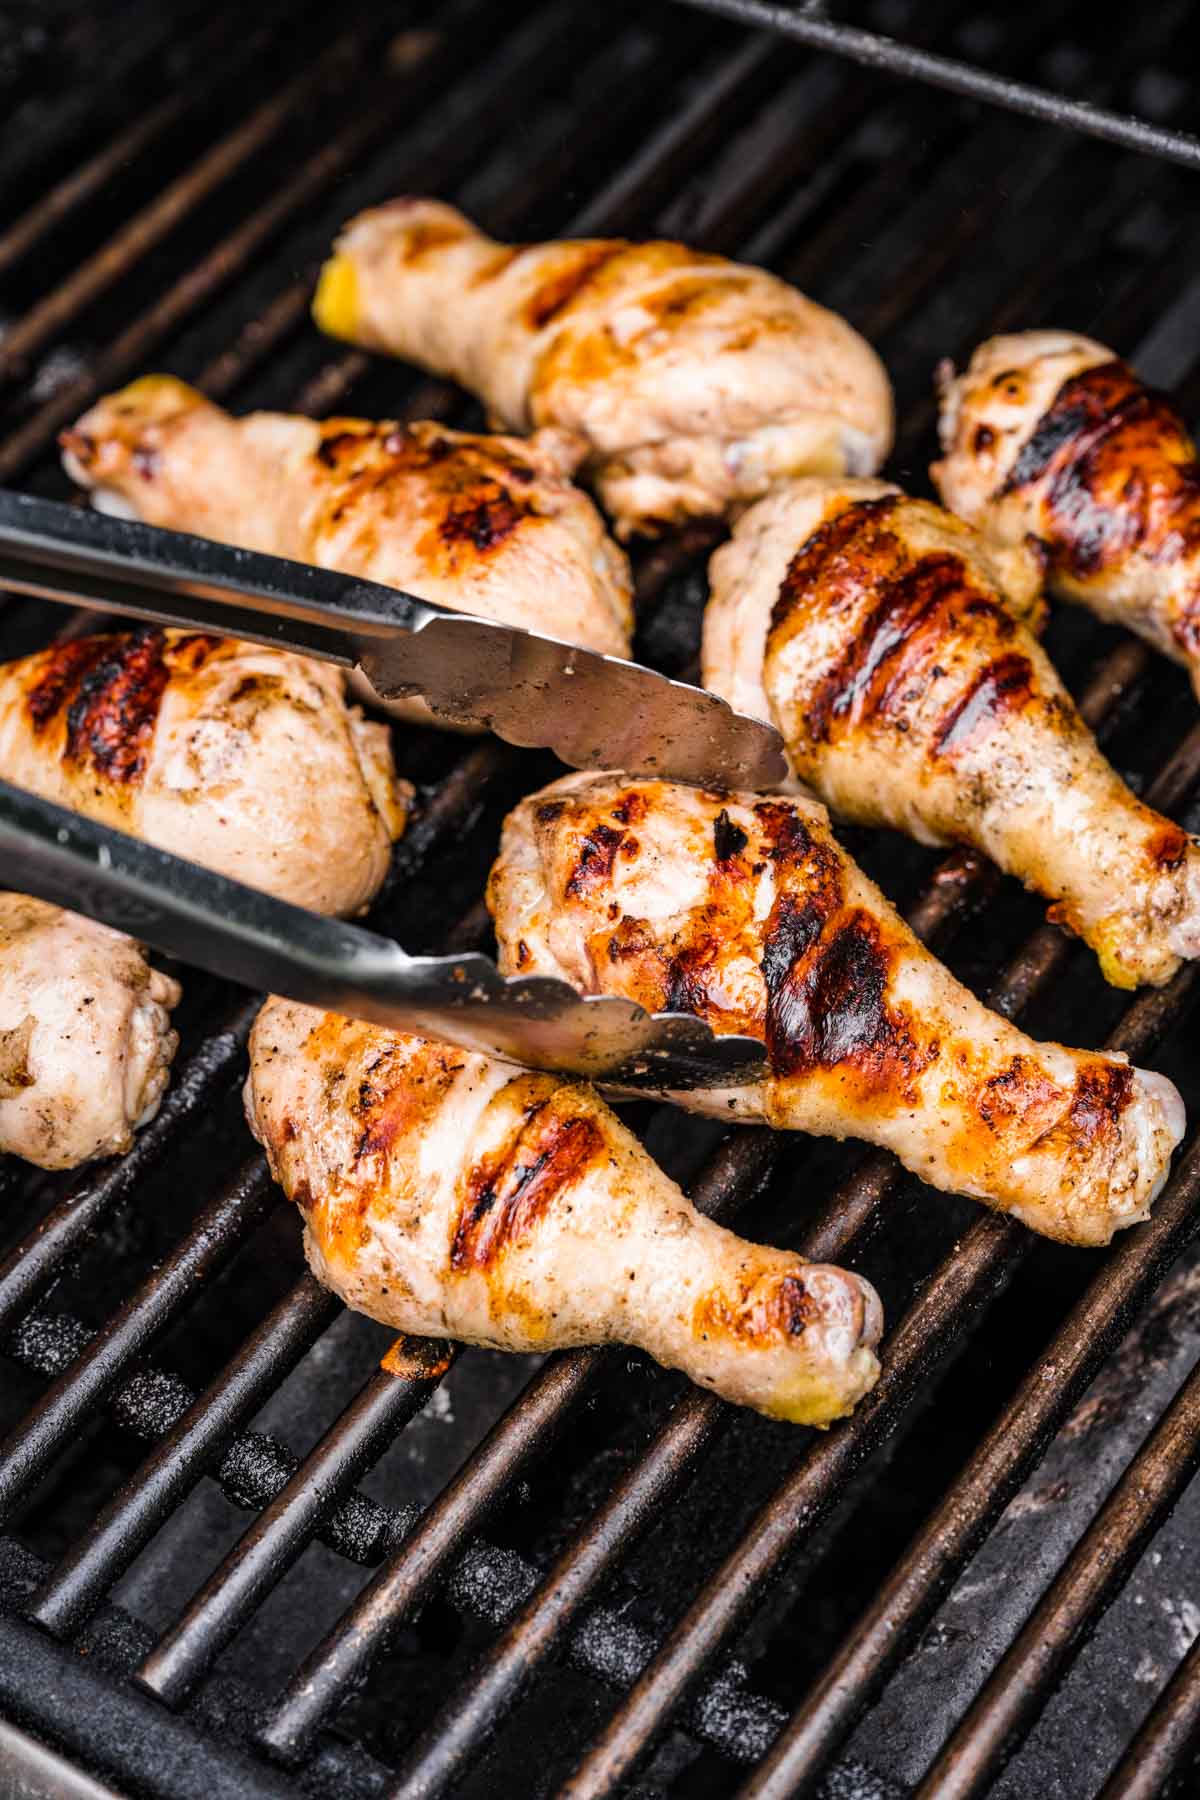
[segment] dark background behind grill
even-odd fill
[[[478,421],[468,401],[398,365],[338,350],[306,323],[310,278],[337,225],[360,205],[409,189],[451,197],[496,233],[661,232],[769,265],[844,313],[878,345],[896,382],[900,437],[889,472],[924,492],[932,444],[931,368],[996,329],[1060,323],[1111,341],[1198,410],[1196,175],[753,36],[679,6],[303,6],[281,2],[254,10],[121,4],[0,7],[0,313],[0,479],[61,497],[52,435],[98,392],[151,368],[184,374],[228,404]],[[343,1314],[253,1418],[224,1467],[175,1508],[76,1642],[88,1657],[15,1636],[0,1651],[0,1714],[35,1726],[126,1793],[247,1792],[281,1778],[268,1760],[233,1763],[308,1652],[530,1378],[529,1361],[469,1352],[358,1484],[361,1500],[283,1577],[189,1701],[199,1760],[163,1726],[140,1741],[127,1678],[290,1470],[371,1378],[390,1335]],[[996,1298],[927,1365],[895,1432],[841,1486],[832,1510],[716,1661],[690,1728],[662,1736],[639,1778],[642,1794],[728,1795],[806,1691],[1106,1258],[1037,1242]],[[1186,1255],[1101,1374],[850,1742],[828,1793],[890,1795],[918,1778],[1196,1357],[1200,1285]],[[291,1779],[305,1792],[377,1793],[513,1610],[642,1456],[685,1384],[618,1350],[606,1358],[547,1455],[524,1464],[451,1580],[409,1625]],[[237,1098],[244,1062],[225,1030],[239,997],[188,972],[174,1100],[123,1168],[67,1179],[0,1167],[5,1243],[16,1244],[66,1194],[96,1228],[53,1262],[58,1285],[3,1313],[0,1428],[17,1430],[46,1386],[192,1228],[198,1209],[234,1179],[251,1150]],[[457,1794],[552,1793],[617,1707],[617,1698],[805,1448],[805,1433],[730,1413],[585,1607],[569,1655],[552,1658]],[[24,1489],[0,1549],[0,1605],[17,1610],[178,1413],[182,1388],[203,1389],[302,1273],[296,1217],[281,1203],[243,1241],[226,1269],[170,1308],[113,1409],[88,1402],[41,1478]],[[1195,1496],[1159,1532],[1058,1695],[993,1791],[1010,1797],[1094,1795],[1200,1624]],[[841,15],[1166,124],[1200,127],[1187,86],[1200,32],[1182,2],[1127,17],[1114,36],[1082,5],[982,9],[887,2]],[[479,937],[478,898],[506,806],[554,772],[545,758],[409,732],[397,749],[424,802],[375,916],[414,950]],[[1105,748],[1135,785],[1144,785],[1195,723],[1185,677],[1081,615],[1057,613],[1049,646],[1078,693],[1105,658],[1122,687]],[[747,1205],[739,1229],[796,1244],[862,1149],[749,1137],[727,1155]],[[978,1213],[904,1179],[850,1255],[882,1288],[891,1326]],[[691,664],[704,596],[702,534],[640,558],[640,653],[673,672]],[[978,873],[970,906],[951,903],[940,946],[956,971],[984,990],[1039,924],[1040,909],[1006,883],[982,910]],[[1075,952],[1021,1017],[1035,1033],[1098,1044],[1127,1007]],[[846,832],[846,841],[900,905],[916,903],[939,860],[895,838]],[[720,1134],[646,1105],[629,1114],[673,1174],[698,1177]],[[1183,995],[1153,1060],[1200,1103],[1200,1070]],[[63,626],[51,609],[8,602],[0,648],[19,655]],[[1195,733],[1172,798],[1194,830]],[[98,1684],[73,1700],[68,1667]]]

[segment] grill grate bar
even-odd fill
[[[539,1581],[539,1570],[515,1553],[476,1538],[452,1561],[449,1575],[452,1604],[492,1624],[502,1623]],[[319,1529],[318,1538],[343,1557],[368,1566],[407,1538],[423,1519],[414,1506],[386,1507],[356,1491]],[[235,1507],[262,1508],[273,1500],[300,1466],[300,1459],[276,1440],[254,1432],[233,1437],[212,1473],[225,1495]],[[720,1676],[701,1693],[693,1728],[698,1735],[732,1757],[746,1740],[766,1743],[780,1725],[777,1707]],[[156,1441],[195,1404],[197,1396],[178,1377],[147,1367],[117,1390],[109,1405],[120,1426],[145,1440]],[[569,1651],[579,1668],[617,1688],[626,1683],[631,1649],[643,1663],[655,1648],[652,1638],[609,1609],[597,1608],[574,1633]],[[34,1314],[7,1343],[5,1352],[26,1367],[52,1377],[80,1355],[96,1334],[66,1314]],[[736,1179],[746,1147],[739,1137],[736,1156],[729,1156],[731,1181]],[[610,1660],[613,1643],[623,1646],[619,1668]],[[775,1152],[765,1131],[760,1148],[768,1157]],[[531,1436],[528,1448],[536,1452],[539,1441]]]
[[[629,1777],[666,1720],[795,1546],[815,1529],[851,1475],[894,1426],[919,1377],[1008,1279],[1031,1246],[1028,1235],[1012,1224],[988,1215],[973,1226],[953,1257],[947,1258],[885,1344],[881,1381],[851,1419],[808,1452],[704,1588],[562,1791],[570,1800],[610,1793]],[[1143,1298],[1194,1231],[1193,1215],[1200,1190],[1200,1161],[1193,1148],[1160,1199],[1152,1222],[1134,1231],[1097,1283],[1126,1284]],[[1091,1341],[1090,1375],[1115,1340],[1118,1321],[1104,1310],[1104,1330]],[[781,1796],[798,1792],[785,1781],[764,1791]],[[1039,1447],[1035,1439],[1027,1447],[1031,1463]]]
[[[1200,1192],[1200,1140],[1193,1139],[1149,1225],[1137,1228],[1069,1316],[978,1447],[966,1472],[953,1484],[893,1570],[868,1611],[857,1622],[745,1791],[759,1800],[805,1792],[842,1743],[1034,1463],[1047,1436],[1062,1423],[1129,1317],[1140,1307],[1161,1275],[1196,1232],[1195,1201]]]
[[[554,1373],[530,1384],[464,1466],[454,1483],[425,1511],[419,1528],[361,1594],[296,1674],[263,1730],[262,1741],[275,1754],[293,1762],[306,1752],[321,1725],[381,1653],[400,1622],[416,1612],[468,1533],[480,1527],[502,1482],[509,1480],[530,1454],[543,1448],[550,1431],[559,1427],[584,1394],[606,1352],[588,1348],[555,1356],[545,1367]],[[766,1179],[778,1150],[768,1131],[751,1128],[733,1133],[712,1157],[690,1194],[698,1210],[725,1222],[745,1205]]]
[[[224,1646],[306,1548],[322,1522],[385,1451],[405,1424],[423,1407],[461,1352],[457,1345],[426,1339],[402,1337],[271,1504],[262,1512],[141,1665],[137,1679],[173,1707],[182,1702]]]
[[[626,1557],[683,1480],[725,1416],[726,1408],[711,1395],[695,1388],[680,1399],[649,1446],[589,1520],[525,1604],[403,1760],[391,1792],[394,1800],[417,1793],[427,1800],[446,1793],[483,1750],[539,1669],[560,1643],[582,1607],[620,1560]]]
[[[86,1353],[50,1386],[0,1446],[0,1523],[9,1518],[18,1502],[151,1341],[193,1298],[200,1284],[217,1273],[280,1199],[260,1159],[254,1157],[231,1183],[202,1210],[192,1230],[128,1300],[89,1345]]]
[[[214,398],[226,396],[262,363],[283,340],[307,319],[320,258],[316,257],[299,278],[289,284],[240,330],[235,343],[215,357],[199,376],[197,386]],[[621,47],[592,66],[589,83],[589,109],[557,156],[554,178],[565,185],[596,141],[612,131],[626,109],[639,98],[645,78],[670,67],[664,45],[646,48],[635,67]],[[528,82],[506,83],[502,93],[492,104],[466,108],[466,118],[432,145],[425,144],[409,159],[424,188],[434,192],[451,186],[478,162],[480,152],[495,139],[497,110],[515,108],[529,87],[538,88],[554,78],[538,65],[531,71]],[[297,411],[318,414],[327,412],[340,393],[369,366],[369,358],[355,351],[340,355],[326,369],[341,371],[340,377],[327,372],[316,389],[311,382],[298,398]],[[493,230],[503,229],[508,217],[518,221],[531,202],[544,201],[549,172],[541,166],[528,184],[514,183],[502,205],[491,209]],[[417,393],[450,394],[448,388],[418,382]],[[430,417],[433,409],[404,408],[407,417]],[[545,49],[553,60],[562,56],[562,47],[551,42]],[[405,178],[402,163],[395,180]]]
[[[101,1511],[81,1539],[64,1554],[27,1609],[29,1617],[60,1637],[78,1629],[122,1576],[171,1510],[178,1506],[207,1470],[214,1467],[234,1436],[278,1386],[342,1310],[339,1301],[306,1273],[267,1315],[247,1339],[240,1350]]]
[[[112,1774],[125,1790],[169,1800],[294,1800],[294,1789],[280,1775],[185,1720],[175,1717],[127,1682],[116,1682],[87,1658],[66,1654],[35,1628],[0,1613],[0,1709],[77,1757],[82,1766]]]
[[[677,1626],[663,1650],[593,1746],[564,1792],[574,1800],[609,1792],[632,1769],[692,1683],[802,1534],[816,1526],[848,1476],[893,1427],[921,1368],[937,1357],[950,1332],[961,1332],[973,1312],[1008,1279],[1032,1241],[1019,1225],[988,1215],[980,1220],[939,1268],[886,1345],[880,1382],[854,1416],[805,1457],[776,1493]],[[1140,1055],[1200,996],[1200,969],[1192,963],[1165,989],[1148,992],[1130,1007],[1108,1047]],[[873,1197],[895,1179],[895,1164],[885,1185],[882,1159],[875,1159],[857,1207],[837,1204],[827,1209],[827,1226],[805,1240],[805,1254],[825,1257],[845,1253],[844,1230]],[[1052,927],[1030,940],[1047,948],[1037,961],[1054,962],[1066,940]],[[1175,1176],[1169,1193],[1183,1192],[1189,1209],[1198,1191]],[[1029,946],[1015,959],[1019,979],[1024,986]],[[1130,1246],[1116,1253],[1110,1268],[1135,1251],[1137,1231]],[[1173,1213],[1164,1196],[1156,1205],[1157,1220]],[[1199,730],[1194,748],[1200,757]]]
[[[316,1731],[346,1691],[346,1683],[361,1676],[397,1622],[381,1589],[361,1597],[331,1635],[304,1663],[265,1730],[264,1740],[275,1753],[295,1759],[311,1744]],[[893,1157],[879,1153],[872,1155],[835,1191],[805,1237],[803,1253],[821,1261],[843,1255],[903,1173]],[[985,885],[992,874],[979,859],[948,858],[909,921],[926,936],[945,924],[962,904],[964,890],[977,881]],[[1070,952],[1070,940],[1054,928],[1039,932],[999,985],[1000,998],[1024,1005]],[[726,1183],[732,1169],[740,1191],[752,1190],[765,1176],[760,1164],[765,1134],[750,1130],[733,1136],[722,1149]],[[1124,644],[1099,667],[1081,703],[1092,723],[1099,724],[1112,707],[1119,689],[1113,680],[1122,667],[1140,667],[1141,651],[1132,657]],[[1199,727],[1160,775],[1163,793],[1200,776],[1200,731]],[[470,1694],[464,1691],[442,1716],[469,1709],[477,1727],[484,1711],[483,1697],[473,1676]],[[404,1587],[404,1552],[400,1552],[391,1600],[407,1616],[413,1605]],[[689,1454],[691,1423],[679,1426],[675,1447],[680,1475]],[[554,1612],[559,1636],[572,1621],[549,1589],[544,1601],[547,1612]],[[645,1457],[666,1457],[673,1427],[670,1420]],[[506,1656],[507,1637],[489,1653],[488,1666]],[[514,1671],[532,1650],[524,1644],[512,1651]],[[507,1704],[517,1691],[499,1684],[496,1698]],[[720,1404],[707,1395],[700,1402],[716,1418]],[[460,1759],[457,1751],[438,1779],[449,1778]],[[466,1734],[454,1725],[455,1742],[466,1744]],[[545,1624],[540,1621],[526,1633],[541,1636]],[[353,1644],[353,1662],[347,1659],[343,1639]]]
[[[818,49],[944,89],[959,96],[974,99],[1194,169],[1200,168],[1200,138],[1062,95],[844,23],[828,20],[817,7],[800,9],[773,0],[686,0],[687,4],[754,28],[774,31]]]
[[[0,383],[11,380],[22,371],[28,358],[158,244],[198,205],[266,147],[303,104],[312,104],[325,87],[345,82],[360,72],[369,48],[369,34],[360,29],[343,35],[329,52],[260,106],[125,225],[96,254],[77,265],[69,277],[9,328],[0,347]]]
[[[1099,1617],[1120,1590],[1152,1534],[1162,1522],[1200,1462],[1200,1369],[1195,1369],[1119,1481],[922,1781],[915,1800],[965,1800],[982,1792],[1024,1740]]]
[[[15,194],[70,152],[71,146],[93,143],[116,92],[126,105],[141,97],[141,89],[148,84],[162,85],[169,77],[172,58],[179,46],[186,32],[196,29],[198,8],[172,7],[170,16],[129,23],[122,37],[119,56],[107,71],[107,85],[99,91],[95,86],[72,90],[60,103],[39,110],[40,118],[31,121],[23,117],[24,108],[9,113],[9,122],[22,130],[19,146],[5,162],[6,185]]]
[[[221,1088],[234,1079],[259,1002],[242,1003],[221,1030],[205,1039],[175,1076],[153,1121],[137,1134],[132,1149],[123,1158],[105,1164],[98,1174],[88,1169],[70,1185],[66,1194],[0,1264],[0,1336],[9,1331],[48,1289],[71,1256],[80,1250],[103,1219],[113,1212],[176,1146],[188,1125],[204,1118]]]
[[[133,121],[104,147],[57,182],[0,234],[0,274],[12,266],[62,223],[189,115],[202,111],[232,79],[242,78],[266,48],[275,43],[285,23],[277,2],[270,21],[260,18],[251,37],[237,31],[226,16],[217,15],[189,47],[190,55],[203,63],[232,48],[232,54],[200,83],[176,89]],[[43,311],[40,304],[9,328],[0,357],[0,382],[16,374],[25,357],[59,328],[54,315],[61,314],[63,321],[118,276],[107,269],[119,241],[115,240],[75,270],[72,282],[90,270],[89,282],[77,289],[74,305],[66,300],[66,283],[47,298],[54,301],[39,326],[30,322]],[[152,218],[147,207],[119,235],[140,228],[139,254],[168,232],[194,202],[195,194],[173,207],[167,202],[168,189],[153,205],[163,216]],[[27,330],[33,335],[23,352],[12,350],[12,342]],[[230,142],[220,147],[227,157]]]
[[[382,136],[399,111],[428,96],[437,44],[431,39],[406,67],[385,80],[384,92],[356,107],[351,123],[302,164],[296,175],[197,262],[93,359],[87,372],[62,387],[24,425],[9,435],[0,453],[0,480],[12,480],[51,445],[56,432],[102,391],[116,384],[187,318],[242,271],[255,253],[278,231],[328,188]],[[527,28],[516,36],[520,50],[532,32]],[[513,46],[508,44],[503,59],[507,64]]]

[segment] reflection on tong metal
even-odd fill
[[[764,1050],[760,1041],[736,1036],[715,1037],[703,1021],[681,1014],[649,1014],[635,1003],[615,997],[582,997],[565,982],[546,977],[502,978],[493,962],[479,954],[413,957],[382,935],[285,903],[0,782],[0,850],[5,884],[125,931],[164,953],[246,985],[390,1027],[448,1041],[524,1065],[574,1073],[625,1088],[676,1088],[739,1083],[762,1077]]]
[[[378,694],[389,699],[419,695],[447,721],[488,726],[509,743],[550,748],[573,768],[611,768],[709,786],[748,789],[776,787],[787,775],[781,740],[770,724],[735,713],[718,697],[639,665],[422,601],[407,593],[330,571],[0,489],[0,586],[61,602],[281,647],[363,671]]]

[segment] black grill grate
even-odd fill
[[[933,1749],[880,1757],[870,1727],[911,1671],[920,1634],[1196,1227],[1200,1150],[1192,1138],[1153,1217],[1102,1257],[1064,1256],[1005,1222],[921,1193],[890,1158],[683,1123],[644,1106],[636,1118],[706,1210],[869,1269],[894,1319],[882,1383],[850,1422],[818,1440],[742,1416],[615,1350],[551,1356],[514,1399],[520,1365],[407,1338],[376,1368],[386,1335],[344,1316],[298,1265],[294,1224],[237,1124],[236,1092],[253,1005],[189,976],[184,1046],[164,1108],[123,1161],[63,1182],[0,1167],[0,1195],[17,1242],[0,1268],[0,1334],[13,1381],[0,1391],[0,1522],[39,1554],[0,1538],[0,1710],[128,1794],[611,1793],[635,1778],[677,1795],[809,1793],[868,1714],[829,1792],[886,1793],[893,1775],[934,1794],[1057,1792],[1091,1796],[1127,1748],[1106,1795],[1156,1795],[1188,1759],[1200,1711],[1200,1654],[1186,1655],[1099,1739],[1066,1729],[1057,1758],[1023,1741],[1192,1474],[1200,1442],[1195,1380],[1145,1418],[1111,1419],[1098,1442],[1117,1480],[1023,1630],[972,1644],[974,1705],[942,1708]],[[133,9],[111,0],[86,14],[60,4],[1,78],[17,96],[0,154],[12,214],[0,222],[0,273],[12,322],[0,343],[0,478],[59,493],[52,438],[95,394],[160,361],[232,404],[471,418],[455,392],[322,343],[304,325],[312,272],[336,224],[361,204],[406,188],[453,196],[497,233],[663,231],[766,262],[849,315],[881,348],[896,380],[902,429],[893,468],[919,486],[930,448],[932,363],[1005,326],[1062,321],[1113,341],[1197,404],[1194,320],[1200,265],[1190,174],[756,37],[686,9],[553,3],[514,14],[476,0],[401,10],[268,5],[247,34],[231,11]],[[1196,1103],[1200,1073],[1187,1032],[1195,974],[1123,1008],[1061,935],[968,853],[941,858],[855,834],[853,845],[937,948],[1031,1029],[1159,1057]],[[1094,49],[1090,9],[1062,0],[1014,13],[890,0],[863,11],[870,28],[1093,106],[1154,115],[1128,142],[1183,160],[1197,31],[1181,2],[1138,16]],[[377,914],[411,946],[486,939],[478,896],[502,807],[549,775],[545,759],[412,733],[399,749],[424,798]],[[1200,732],[1182,676],[1077,616],[1056,620],[1054,650],[1112,753],[1165,809],[1184,817],[1200,772]],[[642,557],[638,616],[646,654],[675,670],[694,656],[706,544],[702,532]],[[44,609],[10,602],[0,648],[18,655],[48,634]],[[824,18],[754,9],[821,47],[867,52]],[[1024,91],[959,80],[958,92],[1024,105]],[[1125,1696],[1132,1671],[1118,1659],[1107,1680]]]

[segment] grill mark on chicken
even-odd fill
[[[531,510],[515,500],[500,483],[490,487],[472,504],[452,509],[438,524],[439,533],[447,544],[452,545],[468,542],[480,553],[491,551],[506,540]]]
[[[871,1092],[911,1091],[914,1080],[937,1054],[937,1045],[919,1046],[906,1020],[887,1003],[887,989],[892,959],[877,922],[861,909],[854,909],[824,936],[810,902],[797,908],[793,902],[772,926],[762,967],[767,989],[766,1042],[773,1071],[791,1078],[817,1069],[853,1071]],[[774,952],[775,932],[780,934],[779,952]]]
[[[603,1132],[591,1116],[564,1117],[554,1094],[529,1104],[515,1136],[502,1149],[478,1162],[466,1175],[461,1208],[452,1243],[450,1261],[454,1271],[485,1270],[497,1264],[507,1250],[528,1234],[553,1204],[604,1149]]]
[[[28,1013],[23,1020],[15,1026],[0,1030],[0,1098],[11,1098],[33,1085],[35,1077],[29,1067],[29,1055],[35,1019]]]
[[[859,727],[881,720],[909,730],[907,714],[933,681],[947,673],[938,658],[965,629],[978,644],[989,638],[998,650],[1018,629],[1009,609],[975,582],[962,558],[946,551],[914,556],[888,522],[902,497],[892,495],[851,505],[818,528],[792,558],[772,612],[771,632],[803,630],[805,614],[834,618],[870,598],[870,609],[825,673],[815,679],[805,699],[804,723],[812,743],[828,742],[838,724]],[[989,703],[994,717],[1025,702],[1032,692],[1033,670],[1027,659],[1015,652],[997,656],[947,712],[938,741],[939,749],[953,742],[960,717],[982,725]]]
[[[432,252],[461,241],[467,234],[467,228],[451,220],[422,221],[408,228],[401,243],[399,254],[401,262],[409,265],[418,263]]]
[[[40,661],[37,677],[25,696],[25,710],[35,733],[41,733],[54,721],[69,696],[73,694],[81,678],[107,655],[108,641],[102,637],[86,637],[55,645],[45,652]]]
[[[65,758],[89,765],[115,783],[130,785],[141,777],[169,674],[164,653],[165,635],[159,628],[147,629],[102,640],[102,657],[80,673],[66,711]]]
[[[512,265],[522,252],[521,246],[500,246],[491,256],[472,272],[467,281],[467,286],[472,288],[482,286],[494,280]]]
[[[573,260],[565,267],[560,267],[538,286],[526,301],[524,307],[524,320],[531,330],[539,331],[570,306],[591,284],[599,270],[626,252],[630,246],[625,242],[618,240],[579,246]]]
[[[589,890],[598,888],[610,877],[617,852],[625,840],[625,831],[598,822],[582,835],[575,865],[566,883],[566,895],[580,897]]]
[[[1009,476],[993,497],[997,499],[1049,477],[1043,504],[1048,522],[1044,545],[1051,567],[1083,581],[1118,565],[1135,549],[1156,560],[1173,563],[1200,550],[1200,463],[1185,425],[1168,397],[1144,385],[1126,364],[1115,360],[1089,368],[1064,382],[1021,451]],[[1173,624],[1175,638],[1189,655],[1200,651],[1200,597],[1196,597]]]
[[[694,271],[698,263],[730,268],[721,258],[702,256],[674,243],[655,241],[640,245],[618,244],[607,246],[611,254],[604,262],[622,260],[623,267],[608,282],[613,307],[620,307],[623,293],[629,296],[629,315],[641,314],[641,328],[616,336],[608,320],[593,323],[572,320],[570,313],[578,292],[560,312],[561,328],[551,334],[531,373],[529,396],[533,417],[539,417],[541,397],[563,380],[569,385],[597,383],[638,362],[647,350],[659,347],[662,333],[731,293],[749,285],[750,277],[731,275],[720,281]],[[591,282],[605,264],[600,262],[587,276]],[[648,290],[648,283],[661,275],[660,286]]]
[[[974,746],[1010,712],[1020,711],[1033,697],[1034,671],[1028,658],[1015,650],[995,659],[974,675],[965,690],[955,701],[945,715],[936,737],[936,752],[942,756]]]
[[[1064,1091],[1029,1057],[1017,1053],[1005,1067],[979,1084],[972,1097],[972,1109],[991,1131],[999,1135],[1019,1119],[1031,1117],[1062,1100]]]
[[[1082,1069],[1078,1077],[1068,1116],[1067,1128],[1071,1145],[1090,1146],[1099,1138],[1116,1136],[1120,1117],[1133,1097],[1134,1071],[1130,1065],[1098,1060]]]
[[[313,453],[315,459],[325,468],[333,470],[364,446],[365,441],[378,435],[371,431],[348,429],[340,426],[333,429],[324,429],[321,439]],[[385,448],[389,447],[384,439]]]
[[[610,816],[621,826],[634,826],[642,822],[646,817],[648,808],[644,795],[636,791],[631,791],[616,805],[611,808]]]
[[[714,975],[719,973],[719,960],[724,940],[719,932],[699,930],[689,944],[662,955],[665,979],[662,1010],[700,1016],[719,1017],[723,1009],[715,1007],[708,987]],[[610,941],[610,960],[614,960]]]
[[[385,1050],[366,1066],[365,1074],[347,1108],[361,1128],[353,1155],[356,1164],[369,1155],[387,1155],[397,1142],[432,1116],[461,1070],[462,1057],[436,1045],[424,1045],[420,1056],[412,1058],[407,1068],[404,1082],[395,1082],[390,1055]],[[329,1072],[343,1081],[345,1077],[344,1064],[338,1061]]]
[[[693,1311],[693,1329],[704,1339],[719,1337],[729,1339],[747,1347],[762,1347],[783,1337],[799,1337],[809,1324],[820,1317],[820,1309],[810,1296],[801,1277],[787,1274],[763,1297],[747,1291],[734,1299],[723,1290],[713,1290],[701,1296]]]
[[[1167,820],[1151,838],[1147,847],[1147,856],[1151,866],[1164,871],[1169,871],[1179,868],[1186,858],[1191,840],[1184,829]]]
[[[714,822],[714,851],[719,862],[725,863],[737,858],[747,846],[749,840],[747,833],[732,821],[727,810],[722,809]]]

